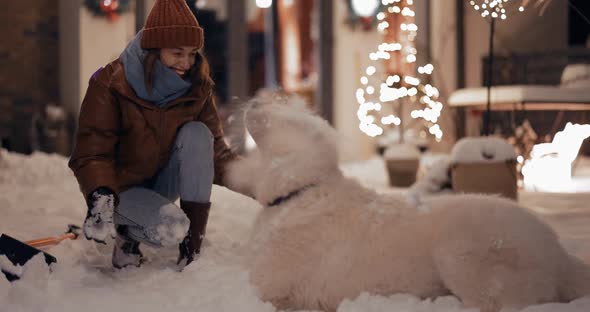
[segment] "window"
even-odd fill
[[[586,0],[569,0],[569,41],[568,39],[569,46],[583,46],[585,45],[590,47],[590,42],[588,42],[590,34],[590,25],[588,21],[590,20],[590,1]]]

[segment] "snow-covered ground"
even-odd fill
[[[48,251],[59,259],[50,274],[39,256],[30,261],[24,269],[24,278],[11,284],[0,277],[0,311],[143,311],[276,311],[272,306],[259,300],[255,289],[248,283],[248,272],[241,264],[241,252],[256,214],[261,208],[255,201],[221,187],[214,187],[206,245],[200,258],[180,273],[174,263],[177,253],[176,249],[142,249],[150,260],[145,266],[115,271],[111,268],[110,257],[112,242],[105,246],[92,243],[82,239],[64,242]],[[36,238],[60,234],[71,224],[81,224],[86,210],[76,182],[67,165],[65,158],[53,155],[37,154],[27,157],[0,151],[0,231],[23,241]],[[519,201],[540,215],[556,229],[569,250],[590,262],[590,193],[560,194],[521,192]],[[342,303],[338,312],[377,311],[431,312],[474,311],[462,308],[460,303],[453,297],[446,297],[431,301],[400,294],[388,298],[363,294],[357,298]],[[400,192],[387,187],[387,177],[382,160],[376,158],[365,162],[343,165],[344,172],[359,179],[366,185],[382,192]],[[567,304],[552,304],[529,307],[520,312],[590,312],[590,297]],[[590,162],[584,159],[577,168],[580,181],[590,181]]]

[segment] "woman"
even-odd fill
[[[222,184],[225,163],[235,156],[224,143],[222,127],[213,99],[211,81],[207,60],[199,52],[203,45],[203,31],[184,0],[158,0],[148,16],[145,27],[129,44],[118,59],[101,68],[92,77],[81,107],[76,143],[69,165],[77,179],[88,206],[88,211],[84,226],[86,238],[104,243],[109,235],[116,236],[112,262],[116,268],[142,264],[143,257],[138,247],[140,242],[156,247],[180,244],[179,264],[188,265],[199,252],[209,213],[212,183]],[[180,197],[180,208],[173,203]]]

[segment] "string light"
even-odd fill
[[[507,19],[507,12],[506,7],[517,1],[513,0],[472,0],[469,2],[473,9],[481,13],[482,17],[500,18],[503,20]],[[524,6],[519,6],[518,11],[522,13],[525,9]]]
[[[372,16],[378,8],[379,6],[379,1],[377,0],[353,0],[351,3],[353,9],[357,15],[364,17]]]
[[[262,8],[270,8],[272,5],[272,0],[256,0],[256,3],[257,7]]]
[[[427,132],[434,136],[438,142],[442,139],[443,133],[437,122],[443,109],[443,104],[438,101],[439,91],[431,85],[423,83],[429,80],[427,76],[433,73],[434,67],[431,63],[421,66],[416,66],[417,72],[401,76],[396,74],[387,74],[381,65],[379,70],[373,64],[366,67],[365,72],[360,81],[363,87],[356,90],[356,98],[359,105],[357,112],[360,130],[371,137],[382,135],[385,127],[401,126],[403,116],[397,116],[391,113],[391,109],[387,109],[386,116],[380,115],[384,106],[389,106],[403,99],[408,102],[400,105],[415,104],[423,109],[413,109],[410,114],[411,118],[424,120]],[[374,61],[397,59],[403,65],[399,67],[405,68],[403,64],[412,64],[416,62],[418,53],[414,43],[419,26],[412,22],[398,23],[399,42],[383,42],[379,44],[376,51],[369,54],[369,60]],[[377,28],[380,33],[386,33],[391,30],[390,20],[386,18],[395,15],[405,19],[416,17],[412,6],[414,0],[382,0],[383,10],[377,14],[378,24]],[[475,1],[470,2],[475,6]]]
[[[499,18],[503,20],[507,20],[507,7],[517,2],[514,0],[470,0],[470,4],[476,11],[480,12],[481,16],[484,18],[490,17],[490,28],[488,60],[486,69],[487,75],[486,79],[487,95],[487,100],[486,111],[483,117],[483,132],[486,136],[490,134],[490,126],[491,94],[493,70],[492,67],[493,65],[494,53],[493,49],[494,45],[494,36],[496,21]],[[524,6],[520,5],[518,11],[523,12],[524,10]],[[529,0],[523,0],[522,4],[526,4]]]

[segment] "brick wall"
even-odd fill
[[[43,107],[50,102],[59,103],[59,64],[58,20],[59,2],[55,0],[20,0],[16,1],[3,1],[0,13],[0,135],[4,147],[23,153],[28,153],[32,151],[32,120],[35,112],[41,112]]]

